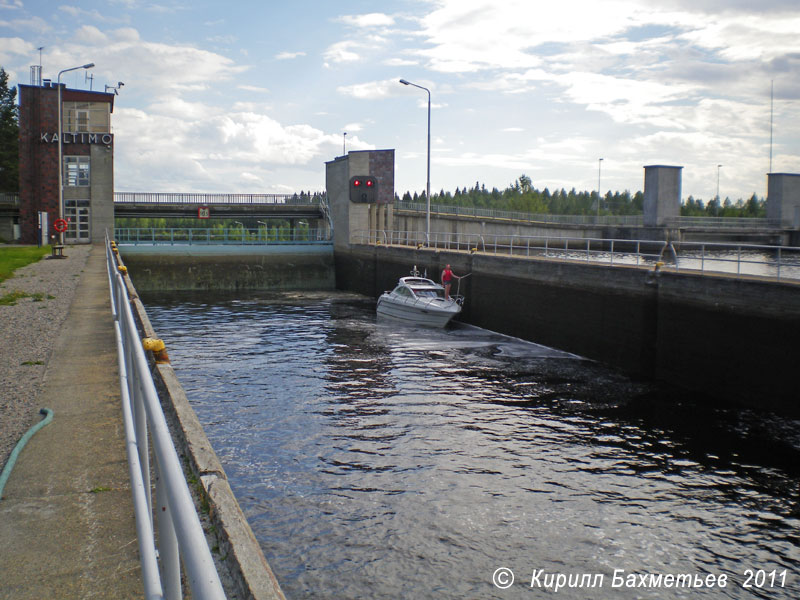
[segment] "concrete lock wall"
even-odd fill
[[[654,271],[646,268],[598,265],[391,247],[353,246],[349,251],[336,253],[337,287],[374,296],[395,286],[398,277],[406,275],[414,265],[435,280],[448,262],[457,274],[473,273],[461,286],[467,298],[460,321],[557,348],[606,363],[633,375],[651,378],[728,401],[794,413],[800,412],[796,375],[796,341],[800,335],[800,305],[797,301],[798,285]]]
[[[333,248],[327,245],[291,246],[123,246],[119,249],[140,291],[225,291],[248,290],[317,290],[334,289]]]

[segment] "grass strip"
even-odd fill
[[[0,248],[0,282],[4,281],[12,276],[15,270],[31,263],[39,261],[44,256],[50,253],[50,246],[44,246],[40,247],[32,246],[9,246]]]

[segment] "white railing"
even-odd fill
[[[115,228],[114,233],[117,244],[150,245],[242,245],[289,244],[322,244],[331,242],[330,230],[325,229],[293,229],[289,228],[271,229],[227,228],[223,229],[205,228],[161,228],[146,227],[142,228]]]
[[[303,206],[319,204],[323,200],[324,194],[260,194],[184,193],[160,192],[114,192],[114,202],[118,204],[134,203],[139,204],[171,204],[226,205],[236,204],[257,205],[274,205]]]
[[[601,216],[589,215],[572,215],[542,214],[452,205],[432,204],[430,210],[432,215],[468,217],[479,219],[485,219],[543,224],[590,225],[642,226],[643,222],[643,215],[605,215]],[[395,211],[410,211],[420,213],[425,213],[427,209],[426,204],[410,202],[400,200],[395,202]]]
[[[436,204],[432,204],[430,210],[432,215],[467,217],[492,220],[522,222],[534,224],[633,226],[643,227],[643,215],[577,215],[543,214],[499,210],[495,209]],[[665,219],[665,227],[682,228],[692,227],[696,228],[719,229],[739,228],[744,229],[776,229],[781,227],[780,219],[732,217],[692,217],[678,216]],[[395,210],[426,213],[426,204],[406,201],[395,201]]]
[[[110,243],[106,235],[106,257],[119,364],[123,418],[141,564],[144,596],[149,599],[178,599],[182,598],[181,575],[182,560],[193,599],[224,599],[225,595],[171,437],[134,319],[126,286]],[[155,510],[151,490],[149,437],[151,437],[154,458]]]
[[[353,232],[351,239],[353,243],[426,247],[449,250],[478,252],[498,255],[538,257],[565,260],[603,263],[613,265],[656,266],[682,272],[687,271],[724,273],[728,275],[769,277],[780,280],[800,280],[800,247],[787,247],[745,244],[676,242],[572,237],[554,237],[493,234],[472,234],[441,232],[431,232],[429,241],[424,231],[360,230]]]

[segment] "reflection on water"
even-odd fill
[[[744,411],[710,407],[627,379],[592,362],[529,343],[458,325],[448,330],[420,330],[376,323],[373,303],[356,297],[307,294],[227,299],[147,297],[147,310],[159,335],[166,340],[174,366],[226,470],[235,493],[288,598],[531,598],[553,593],[536,587],[535,570],[569,575],[604,574],[602,585],[590,589],[564,588],[557,595],[567,598],[798,598],[798,591],[798,471],[800,442],[797,423]],[[611,586],[615,568],[630,573],[728,575],[727,587],[641,589]],[[744,588],[746,569],[787,572],[771,586]],[[502,591],[491,580],[500,566],[515,573],[514,585]]]

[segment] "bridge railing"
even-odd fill
[[[353,232],[351,239],[354,243],[427,247],[439,249],[488,253],[498,255],[537,257],[564,260],[602,263],[612,265],[656,266],[676,271],[713,272],[739,276],[759,276],[785,280],[800,280],[800,247],[790,247],[744,244],[678,242],[672,243],[661,241],[570,237],[558,237],[488,234],[469,234],[445,232],[432,232],[428,240],[424,231],[361,230]]]
[[[114,192],[114,203],[157,204],[171,204],[224,205],[237,204],[294,205],[301,206],[316,205],[323,201],[325,194],[221,194],[199,193],[129,192]]]
[[[131,308],[125,280],[118,270],[115,254],[106,235],[106,254],[111,303],[117,347],[125,441],[130,473],[143,582],[144,596],[149,599],[182,598],[181,561],[184,567],[193,598],[224,599],[225,595],[163,413]],[[151,490],[150,439],[155,460],[155,510]]]
[[[466,207],[450,205],[432,204],[430,208],[432,215],[457,216],[534,223],[580,225],[610,225],[631,226],[642,225],[643,221],[642,215],[622,215],[612,216],[540,214],[534,213],[507,211],[474,207]],[[422,213],[427,211],[426,204],[400,201],[395,201],[395,210],[404,210]]]
[[[680,216],[665,219],[665,226],[670,227],[689,227],[708,228],[712,229],[723,228],[762,229],[774,229],[782,227],[779,219],[735,217],[694,217]]]
[[[329,229],[279,228],[274,229],[260,228],[256,229],[238,228],[161,228],[146,227],[142,228],[116,228],[114,232],[115,241],[119,244],[134,245],[250,245],[289,244],[330,244],[330,233]]]
[[[455,216],[532,223],[576,225],[639,226],[643,225],[643,215],[568,215],[546,214],[506,211],[473,207],[432,204],[430,208],[432,215]],[[665,226],[678,228],[683,227],[763,229],[773,229],[782,227],[779,219],[730,217],[689,217],[679,216],[666,219]],[[405,210],[420,213],[426,213],[426,204],[400,201],[396,201],[395,210]]]

